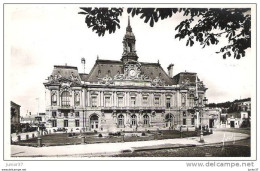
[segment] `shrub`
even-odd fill
[[[98,131],[94,130],[94,133],[97,134],[97,132]]]
[[[145,132],[142,132],[141,136],[145,136]]]
[[[98,137],[102,137],[102,134],[99,134]]]
[[[150,133],[150,130],[148,130],[147,133]]]

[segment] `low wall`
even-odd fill
[[[19,134],[15,133],[11,134],[11,140],[12,142],[16,142],[20,140],[24,140],[31,139],[37,137],[39,137],[39,132],[35,131],[34,132],[18,133]],[[46,132],[40,132],[41,135],[45,135],[49,133]]]

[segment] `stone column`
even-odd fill
[[[150,97],[150,101],[149,99],[150,103],[149,106],[154,106],[154,94],[152,92],[149,97]]]
[[[81,92],[83,91],[81,88],[80,92],[79,96],[80,94],[80,105],[82,108],[83,102],[83,94],[85,94]]]
[[[60,92],[59,90],[56,91],[57,95],[57,106],[61,106],[61,102],[59,101],[61,101]]]
[[[72,90],[72,95],[70,101],[70,106],[74,106],[73,107],[76,105],[74,104],[75,98],[75,92],[76,91]]]
[[[129,103],[130,98],[128,97],[130,97],[129,92],[126,92],[126,106],[129,107],[130,106]]]
[[[104,91],[100,91],[100,106],[104,106]]]
[[[127,92],[124,92],[123,103],[124,101],[124,106],[127,106],[126,102],[127,96]]]
[[[166,98],[165,93],[162,93],[161,96],[162,98],[161,103],[161,107],[166,107],[165,100],[166,102]]]
[[[87,97],[86,98],[87,102],[87,106],[90,106],[90,93],[91,92],[87,91]]]
[[[114,98],[114,103],[113,101],[114,106],[117,106],[117,99],[116,92],[113,92]]]
[[[137,95],[137,106],[140,107],[142,106],[141,96],[141,92],[138,92]]]
[[[97,107],[100,107],[101,106],[100,102],[101,104],[101,99],[100,94],[101,94],[99,90],[98,92],[97,99]]]
[[[114,92],[112,91],[111,95],[110,99],[111,97],[110,105],[111,107],[114,106]]]
[[[83,107],[86,107],[86,96],[85,92],[86,94],[85,88],[83,88],[82,93],[82,103]]]

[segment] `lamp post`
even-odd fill
[[[198,97],[195,97],[194,101],[195,99],[195,109],[197,117],[197,126],[199,129],[199,117],[201,119],[200,124],[200,128],[201,126],[200,131],[200,138],[199,142],[202,143],[204,143],[203,132],[202,125],[202,121],[200,113],[202,110],[201,111],[202,107],[200,105],[199,107],[198,100],[199,100]]]

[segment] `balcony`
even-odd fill
[[[101,107],[101,110],[164,110],[167,108],[165,107],[156,107],[152,106],[148,107],[147,105],[147,107],[139,106],[130,106],[124,107],[113,106],[109,107]]]

